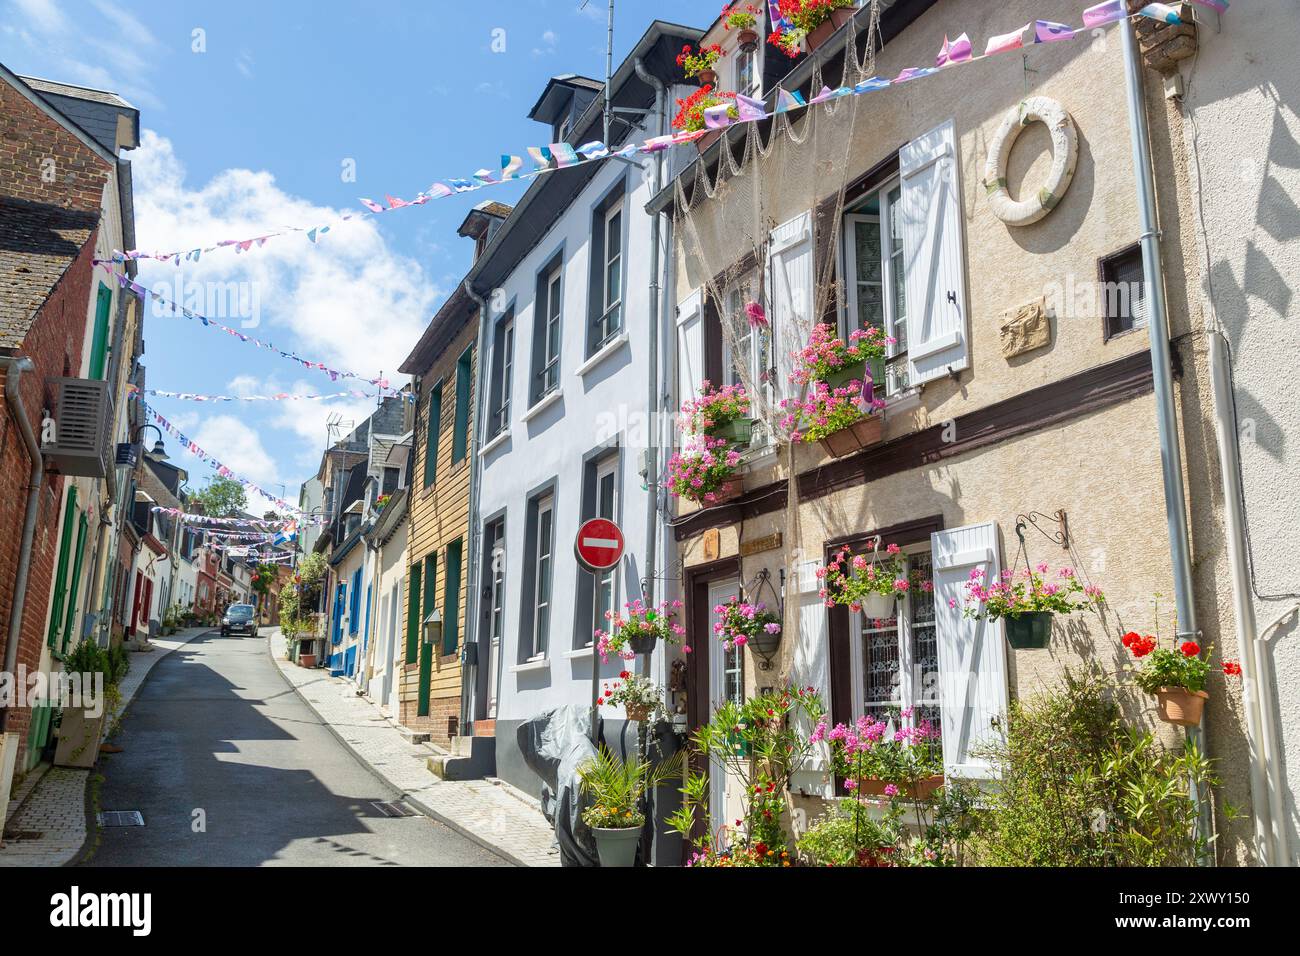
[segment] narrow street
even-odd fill
[[[140,810],[145,827],[102,827],[99,846],[85,863],[94,866],[151,865],[315,865],[319,866],[424,865],[493,866],[506,862],[451,830],[421,815],[391,818],[374,805],[400,796],[363,766],[286,684],[268,655],[265,636],[222,638],[216,631],[200,636],[159,663],[131,705],[114,742],[126,749],[101,760],[101,810]]]

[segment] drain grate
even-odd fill
[[[408,817],[415,816],[414,811],[402,802],[398,801],[391,801],[387,802],[377,801],[372,801],[371,805],[386,817]]]
[[[101,827],[143,827],[145,823],[141,812],[136,810],[128,811],[105,811],[98,814],[98,822]]]

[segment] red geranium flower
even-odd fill
[[[1235,660],[1225,660],[1222,665],[1223,671],[1226,676],[1240,676],[1242,672],[1239,662]]]
[[[1131,631],[1123,635],[1122,640],[1123,646],[1127,648],[1132,646],[1134,642],[1140,641],[1141,637],[1137,632]]]
[[[1200,646],[1193,641],[1189,640],[1180,645],[1180,650],[1183,655],[1187,657],[1195,657],[1199,655],[1201,651]]]

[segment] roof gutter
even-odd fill
[[[43,476],[44,465],[40,447],[24,407],[19,389],[23,373],[34,371],[35,365],[29,357],[0,356],[0,365],[6,372],[5,390],[8,407],[19,428],[31,462],[27,499],[14,585],[13,598],[5,647],[4,668],[6,673],[13,674],[16,669],[31,562],[35,528],[39,512],[39,498]],[[6,707],[0,711],[0,733],[5,729],[10,708]]]

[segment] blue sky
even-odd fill
[[[138,246],[164,251],[248,236],[276,226],[311,224],[358,207],[357,197],[412,196],[436,179],[464,175],[548,138],[526,115],[552,74],[604,75],[605,0],[521,0],[495,4],[316,0],[138,3],[99,0],[0,0],[0,62],[19,73],[116,91],[140,109],[144,144],[133,152]],[[470,264],[470,243],[454,233],[470,206],[486,197],[512,203],[523,187],[504,185],[337,228],[316,247],[299,235],[278,240],[247,254],[219,251],[181,269],[183,283],[244,282],[245,299],[230,325],[259,322],[247,331],[312,359],[367,375],[394,372],[427,321]],[[272,491],[294,500],[299,482],[316,470],[330,412],[355,421],[369,413],[365,401],[198,404],[156,397],[150,401],[216,458]],[[185,320],[150,314],[145,325],[148,383],[153,388],[216,394],[339,392],[331,378]],[[722,4],[711,0],[619,0],[615,20],[616,64],[655,17],[705,27]],[[211,470],[171,442],[172,459],[190,469],[192,487],[199,487]],[[174,284],[177,269],[153,263],[141,269],[146,285]],[[495,30],[504,30],[504,52],[492,52]],[[342,178],[347,161],[355,165],[355,183]]]

